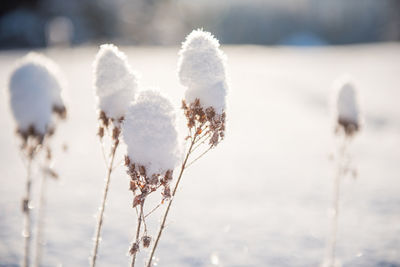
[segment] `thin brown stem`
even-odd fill
[[[105,207],[108,192],[109,188],[111,174],[113,169],[113,165],[116,152],[119,143],[118,139],[116,139],[113,146],[111,150],[110,161],[108,167],[106,178],[106,182],[105,186],[101,205],[98,218],[95,235],[95,239],[93,252],[91,260],[91,267],[95,267],[97,257],[100,238],[101,230],[103,222],[103,218]]]
[[[210,147],[202,153],[192,161],[188,164],[187,164],[186,168],[190,167],[190,166],[202,157],[209,151],[214,147]]]
[[[142,222],[143,213],[143,209],[144,201],[140,206],[140,214],[138,214],[137,229],[136,228],[135,244],[139,244],[140,231]],[[134,267],[135,265],[137,251],[135,251],[132,256],[132,258],[131,267]]]
[[[30,209],[31,211],[30,204],[31,198],[32,170],[31,171],[32,166],[33,154],[29,154],[31,155],[28,155],[27,174],[26,186],[25,197],[23,198],[23,202],[24,224],[24,229],[23,233],[24,241],[24,252],[23,267],[28,267],[30,264],[29,260],[30,256],[31,231],[31,216]]]
[[[205,139],[203,139],[199,144],[200,139],[199,138],[196,142],[196,146],[192,149],[192,153],[193,152],[208,140],[207,137],[208,138],[210,138],[210,134],[209,132]]]
[[[47,178],[46,171],[43,171],[43,173],[41,177],[39,193],[39,197],[37,221],[36,232],[36,244],[35,265],[37,267],[39,267],[41,264],[42,255],[44,243],[44,237],[43,232],[45,221],[45,209],[46,201],[45,196],[46,186],[46,182]]]
[[[340,202],[340,181],[345,172],[346,164],[346,155],[347,137],[343,135],[343,139],[340,144],[338,150],[336,172],[334,179],[333,197],[333,201],[332,206],[333,211],[330,241],[328,249],[328,261],[330,265],[329,267],[334,267],[335,265],[336,251],[336,247],[338,227],[338,222]]]
[[[196,139],[198,135],[196,133],[195,135],[192,139],[192,141],[188,151],[182,164],[180,172],[172,194],[172,196],[168,204],[165,212],[163,216],[159,231],[158,232],[156,239],[151,251],[149,259],[147,263],[147,267],[150,267],[153,259],[153,257],[162,233],[165,227],[166,220],[169,213],[170,208],[174,199],[174,197],[176,193],[184,171],[185,170],[188,159],[192,151],[192,149],[196,141]]]
[[[159,208],[161,205],[162,204],[159,204],[155,207],[149,212],[143,217],[146,218]]]

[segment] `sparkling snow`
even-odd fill
[[[154,174],[162,174],[169,170],[173,170],[178,164],[179,154],[178,141],[177,139],[178,135],[175,123],[175,112],[174,108],[169,100],[156,91],[142,91],[133,105],[129,107],[122,127],[123,133],[123,139],[127,147],[127,153],[132,163],[138,164],[146,167],[147,176],[150,177]]]
[[[179,53],[178,71],[181,84],[187,88],[185,94],[185,99],[187,103],[193,103],[197,97],[200,101],[200,104],[206,108],[213,107],[217,113],[221,114],[225,110],[226,106],[227,84],[226,79],[225,66],[226,56],[219,48],[219,42],[209,32],[205,32],[201,30],[193,30],[186,38]]]
[[[360,101],[365,119],[363,130],[353,140],[351,148],[359,178],[343,180],[340,211],[337,254],[344,267],[374,267],[400,266],[400,120],[399,103],[400,95],[400,44],[395,44],[372,45],[298,49],[282,47],[270,48],[255,46],[224,46],[223,50],[229,57],[227,71],[230,75],[229,114],[226,140],[187,170],[175,199],[156,255],[158,266],[251,266],[304,267],[317,266],[322,262],[330,223],[328,215],[333,188],[334,163],[329,159],[334,137],[330,119],[329,96],[332,82],[343,73],[350,73],[361,90]],[[47,239],[43,266],[88,266],[92,246],[95,218],[104,183],[105,169],[100,145],[97,136],[97,115],[93,108],[95,104],[92,87],[92,60],[97,51],[96,46],[72,49],[43,51],[61,65],[70,84],[69,120],[61,126],[54,137],[54,169],[59,171],[60,180],[48,182]],[[24,55],[27,51],[2,51],[0,57],[0,142],[0,267],[18,266],[22,253],[22,228],[21,199],[24,192],[25,170],[19,154],[5,88],[15,60]],[[129,266],[128,248],[135,231],[136,213],[132,206],[132,194],[129,190],[129,179],[124,166],[119,166],[112,178],[97,266]],[[179,107],[184,91],[176,75],[177,53],[180,47],[162,48],[146,48],[122,47],[137,70],[143,73],[142,83],[147,87],[159,87],[163,93],[171,95],[174,106]],[[157,229],[161,212],[155,212],[148,226]],[[127,150],[120,148],[116,164],[122,159]],[[141,266],[148,254],[142,252],[137,265]],[[69,150],[63,154],[61,146],[66,141]]]
[[[45,134],[52,122],[52,111],[54,106],[59,107],[65,107],[61,95],[64,85],[62,75],[57,65],[51,60],[39,54],[34,53],[30,53],[21,59],[17,60],[17,64],[9,79],[9,92],[11,105],[11,109],[14,115],[19,130],[25,131],[32,125],[40,134]],[[2,78],[7,80],[7,77]]]
[[[357,93],[356,87],[353,84],[348,78],[342,78],[336,82],[336,106],[336,110],[337,118],[343,119],[354,123],[358,125],[360,118],[360,112],[358,104]]]
[[[97,54],[94,63],[95,89],[98,100],[98,107],[100,110],[105,112],[108,117],[113,118],[117,120],[124,116],[131,101],[133,101],[137,90],[137,78],[131,68],[124,53],[120,51],[117,47],[111,44],[100,45],[100,49]]]

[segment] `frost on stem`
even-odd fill
[[[95,89],[99,114],[100,125],[99,130],[99,135],[101,138],[104,134],[104,127],[106,130],[111,122],[118,126],[123,119],[130,103],[133,101],[138,87],[136,75],[131,68],[124,53],[120,52],[117,47],[111,44],[105,44],[100,46],[100,49],[96,56],[94,63]]]
[[[185,98],[181,104],[188,122],[187,126],[193,134],[202,136],[209,140],[211,147],[216,146],[224,137],[227,87],[225,66],[226,56],[219,48],[219,41],[209,33],[202,30],[193,30],[186,38],[179,53],[180,57],[178,62],[179,76],[181,84],[186,87]]]
[[[61,95],[65,83],[58,67],[52,60],[42,55],[35,53],[30,53],[21,59],[12,73],[9,84],[10,98],[12,112],[17,124],[17,133],[22,137],[25,147],[28,138],[34,139],[39,144],[41,144],[45,135],[51,136],[54,133],[55,125],[53,114],[57,115],[61,119],[66,119],[66,109]]]
[[[356,89],[352,82],[351,83],[348,77],[344,77],[335,82],[335,88],[334,110],[334,114],[335,132],[339,135],[342,131],[346,136],[351,137],[360,130],[361,122],[361,118]]]
[[[130,188],[134,194],[133,208],[142,204],[147,195],[157,190],[158,188],[163,187],[163,199],[168,199],[170,196],[170,183],[173,171],[179,160],[179,151],[177,137],[178,136],[175,124],[175,115],[173,107],[169,100],[154,91],[144,91],[139,96],[136,102],[129,107],[125,120],[122,127],[124,140],[127,146],[127,155],[125,159],[125,164],[128,169],[127,173],[131,177]]]

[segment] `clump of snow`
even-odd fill
[[[128,63],[125,54],[120,51],[117,47],[111,44],[105,44],[100,46],[100,49],[96,56],[94,63],[95,81],[95,90],[98,101],[98,108],[105,113],[107,117],[117,120],[124,116],[130,103],[134,100],[138,85],[136,76],[132,69]]]
[[[137,100],[128,109],[122,128],[124,142],[126,143],[128,156],[131,162],[144,166],[146,168],[147,174],[150,178],[154,174],[161,174],[169,170],[173,170],[178,163],[179,158],[178,135],[175,123],[175,111],[170,101],[159,93],[155,91],[142,91]]]
[[[360,110],[359,107],[356,88],[349,77],[343,77],[335,82],[334,87],[335,91],[334,106],[335,121],[340,124],[344,123],[348,123],[352,124],[358,128],[360,124],[361,120]]]
[[[227,87],[225,66],[226,56],[219,48],[219,41],[210,33],[199,29],[191,32],[186,38],[179,53],[178,71],[181,84],[187,88],[185,95],[185,99],[187,103],[193,103],[196,99],[200,99],[200,103],[204,108],[213,107],[218,114],[222,114],[226,108],[226,103]]]
[[[52,123],[52,111],[65,110],[64,102],[61,96],[64,84],[63,78],[57,65],[50,59],[42,55],[35,53],[30,53],[22,59],[21,59],[12,73],[9,84],[10,98],[12,112],[16,121],[19,132],[27,132],[31,126],[36,134],[45,135],[50,128]]]

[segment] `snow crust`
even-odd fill
[[[335,113],[335,117],[336,121],[340,119],[340,120],[344,120],[358,125],[360,124],[360,111],[358,101],[357,92],[356,88],[349,77],[345,76],[336,81],[334,87],[336,95],[334,107],[336,108]]]
[[[221,114],[226,109],[226,103],[227,87],[225,66],[226,56],[219,48],[219,41],[210,33],[199,29],[191,32],[186,38],[179,53],[178,72],[181,84],[186,87],[185,98],[186,102],[191,103],[197,98],[200,100],[200,104],[204,107],[213,107],[217,113]]]
[[[46,133],[52,123],[52,112],[54,107],[64,108],[64,103],[62,97],[62,92],[64,85],[64,81],[58,66],[50,59],[42,55],[35,53],[30,53],[17,63],[17,67],[13,71],[10,78],[9,85],[10,99],[12,112],[17,123],[17,126],[20,131],[26,131],[30,126],[34,127],[35,131],[43,135]]]
[[[141,92],[136,102],[129,107],[122,128],[123,138],[127,146],[127,150],[128,156],[133,163],[145,166],[147,171],[147,175],[160,174],[168,170],[173,170],[178,163],[179,157],[178,135],[175,123],[175,111],[170,101],[158,92],[149,90]]]
[[[112,44],[105,44],[100,46],[100,49],[96,56],[94,63],[95,81],[95,92],[97,96],[98,104],[98,108],[102,111],[109,117],[117,120],[124,116],[128,108],[129,104],[133,101],[138,87],[136,75],[127,61],[125,54]]]

